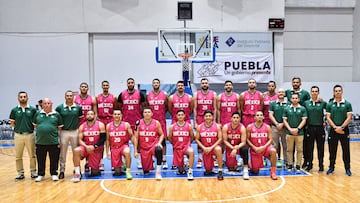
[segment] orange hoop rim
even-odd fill
[[[183,59],[183,60],[187,60],[193,56],[193,54],[191,53],[180,53],[177,55]]]

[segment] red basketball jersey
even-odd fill
[[[149,124],[146,124],[144,120],[145,119],[141,119],[138,127],[138,131],[139,135],[138,140],[140,148],[144,150],[148,150],[150,149],[158,143],[159,139],[159,134],[156,125],[156,120],[154,119],[151,120]]]
[[[79,121],[79,125],[80,125],[86,122],[86,118],[87,112],[90,110],[94,110],[92,109],[93,105],[93,98],[89,95],[87,95],[87,97],[83,99],[80,95],[76,95],[75,98],[74,102],[79,105],[82,109],[83,115],[84,115]]]
[[[268,127],[268,125],[264,123],[263,124],[260,128],[256,127],[255,123],[252,123],[251,126],[250,136],[250,140],[254,146],[255,145],[256,147],[263,146],[268,142],[267,125]]]
[[[261,110],[261,93],[260,91],[256,91],[256,92],[252,94],[248,92],[250,91],[245,91],[244,94],[244,100],[243,111],[243,115],[255,115],[256,112],[260,110]]]
[[[229,96],[224,93],[221,93],[220,96],[220,110],[219,108],[220,114],[220,121],[221,125],[225,125],[227,123],[231,122],[232,113],[238,111],[238,94],[234,93],[233,93]]]
[[[147,99],[149,106],[152,110],[153,114],[153,118],[159,121],[159,122],[166,121],[166,96],[165,92],[161,90],[158,94],[157,94],[152,91],[148,92]]]
[[[216,122],[211,122],[213,123],[209,126],[206,126],[205,123],[200,124],[199,128],[201,129],[199,131],[200,135],[200,140],[202,144],[206,147],[212,146],[218,139],[218,131]]]
[[[107,130],[109,134],[110,140],[110,146],[113,147],[119,147],[125,144],[129,144],[128,143],[130,139],[130,136],[126,128],[126,122],[122,121],[121,122],[119,125],[115,125],[114,121],[109,124],[109,128]]]
[[[224,124],[228,127],[227,134],[228,138],[227,140],[232,146],[239,145],[241,142],[241,127],[244,126],[240,123],[236,128],[232,128],[231,123],[226,123],[228,124]]]
[[[263,95],[264,101],[263,105],[264,121],[266,124],[271,125],[271,121],[269,117],[269,110],[271,102],[276,101],[278,99],[278,95],[276,94],[272,96],[269,95],[268,92],[265,92]]]
[[[172,104],[172,123],[178,122],[177,121],[176,114],[178,110],[182,109],[185,113],[185,121],[190,123],[191,105],[191,100],[189,95],[185,93],[182,97],[181,97],[176,94],[173,95]]]
[[[212,110],[214,113],[214,102],[215,98],[214,95],[214,91],[209,90],[207,94],[203,94],[203,92],[201,91],[197,91],[197,95],[196,99],[197,107],[196,109],[197,113],[196,120],[197,124],[203,123],[204,121],[204,112],[207,110]]]
[[[190,130],[192,130],[189,123],[185,122],[186,123],[182,126],[181,127],[178,123],[174,123],[173,125],[172,132],[173,137],[172,138],[172,144],[174,149],[182,149],[187,148],[190,144],[191,143]]]
[[[137,120],[141,119],[141,99],[140,92],[139,90],[135,90],[133,93],[129,94],[127,90],[125,90],[121,93],[122,105],[122,109],[121,109],[123,116],[123,121],[130,122],[128,123],[132,126],[135,126]]]
[[[114,109],[114,95],[112,94],[110,94],[106,96],[102,95],[104,94],[99,94],[97,97],[97,109],[98,117],[101,118],[112,117]]]
[[[83,136],[83,140],[86,145],[94,145],[99,141],[100,137],[100,129],[99,125],[100,123],[99,121],[95,121],[93,125],[91,126],[88,125],[86,121],[83,125],[82,123],[83,128],[82,131]]]

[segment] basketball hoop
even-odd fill
[[[191,67],[191,60],[188,59],[190,59],[194,56],[193,55],[192,53],[188,53],[184,52],[186,53],[179,53],[178,56],[183,59],[181,60],[183,71],[189,71]]]

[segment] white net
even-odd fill
[[[192,64],[190,60],[186,59],[184,60],[183,58],[182,63],[182,70],[185,71],[190,71],[191,67]]]

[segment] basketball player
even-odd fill
[[[72,182],[78,182],[81,180],[80,165],[80,160],[87,156],[88,160],[88,164],[91,169],[90,176],[96,176],[100,175],[99,164],[100,166],[100,161],[103,156],[103,151],[104,143],[106,139],[106,131],[105,127],[103,123],[95,119],[96,118],[94,110],[88,110],[86,117],[87,121],[79,127],[79,145],[74,151],[73,160],[75,169],[74,177],[72,178]]]
[[[126,179],[131,181],[132,177],[130,172],[131,162],[130,148],[128,143],[130,139],[134,146],[134,157],[137,157],[137,142],[135,136],[133,136],[133,132],[129,123],[122,121],[122,114],[120,110],[114,110],[113,117],[114,118],[113,122],[107,124],[106,129],[106,154],[109,159],[111,157],[111,164],[115,171],[114,176],[120,176],[122,173],[121,169],[122,165],[122,155],[125,159],[126,167]],[[111,151],[111,155],[110,154]]]
[[[127,81],[127,89],[121,92],[118,97],[118,101],[119,107],[123,115],[123,121],[128,122],[131,126],[132,130],[135,131],[135,128],[136,122],[142,118],[141,112],[143,107],[145,106],[145,97],[139,90],[135,89],[135,80],[132,78],[128,78]],[[137,166],[140,170],[142,168],[141,161],[139,158],[137,162]]]
[[[96,105],[97,109],[97,114],[98,118],[105,126],[113,121],[113,115],[115,104],[116,100],[117,102],[117,97],[110,93],[109,90],[110,86],[108,81],[104,80],[103,82],[102,80],[101,86],[103,90],[103,92],[99,94],[95,98]]]
[[[172,124],[176,122],[177,120],[176,115],[177,111],[181,109],[184,110],[185,114],[185,121],[189,123],[191,123],[190,118],[191,115],[193,110],[193,100],[192,96],[184,92],[184,81],[178,81],[176,86],[177,92],[170,96],[169,99],[168,108],[169,112],[172,116]]]
[[[223,162],[222,153],[222,149],[220,145],[222,141],[222,137],[221,128],[214,120],[214,113],[210,110],[206,110],[204,114],[204,122],[197,127],[196,138],[196,142],[200,147],[202,149],[202,153],[204,161],[205,172],[204,173],[205,176],[211,175],[214,167],[214,160],[213,155],[215,155],[218,162],[218,177],[217,175],[218,180],[223,180],[222,168]]]
[[[296,172],[300,174],[300,167],[303,149],[304,130],[302,129],[305,127],[307,118],[307,112],[305,108],[299,104],[299,94],[295,93],[291,95],[291,105],[284,110],[283,119],[284,125],[286,128],[287,155],[288,159],[288,171],[291,172],[293,168],[295,156],[294,152],[294,145],[296,148]]]
[[[157,164],[155,177],[158,181],[162,179],[161,173],[162,153],[162,143],[164,136],[160,123],[156,120],[152,118],[153,113],[150,107],[144,107],[143,114],[144,118],[139,120],[136,125],[137,125],[135,133],[136,139],[138,141],[138,145],[140,149],[140,153],[143,169],[144,175],[148,174],[150,170],[153,170],[153,156],[155,156]]]
[[[246,142],[246,128],[240,122],[240,113],[238,112],[233,112],[232,114],[231,121],[223,126],[222,131],[224,143],[226,147],[226,164],[230,172],[231,171],[236,171],[237,167],[237,163],[236,156],[238,154],[240,154],[242,158],[244,163],[243,177],[246,181],[247,180],[249,179],[248,168],[248,148]]]
[[[64,175],[68,148],[69,142],[71,146],[72,152],[73,154],[75,149],[78,145],[78,134],[79,120],[83,117],[82,110],[80,106],[74,103],[74,99],[73,92],[69,90],[65,92],[65,102],[57,106],[55,110],[61,115],[64,125],[60,133],[60,170],[59,179],[64,179]]]
[[[218,116],[217,116],[219,123],[223,126],[227,123],[231,122],[232,114],[234,112],[240,112],[239,103],[239,96],[237,93],[233,92],[233,85],[232,81],[228,80],[226,80],[224,86],[225,92],[222,93],[217,96],[217,112]]]
[[[264,118],[262,111],[257,111],[255,115],[255,122],[247,126],[247,142],[250,148],[250,152],[252,169],[251,169],[254,174],[259,174],[259,169],[263,167],[263,156],[270,160],[271,164],[271,169],[270,176],[273,180],[277,180],[276,171],[276,149],[272,145],[272,132],[270,126],[263,122]]]
[[[278,95],[275,91],[276,87],[276,82],[274,81],[269,81],[267,87],[268,91],[263,93],[263,106],[264,118],[264,122],[269,125],[271,125],[271,121],[269,116],[269,112],[270,104],[278,99]]]
[[[204,113],[206,110],[210,110],[213,112],[217,112],[216,99],[217,95],[214,91],[210,90],[209,89],[209,83],[207,78],[202,78],[200,84],[201,88],[202,89],[194,93],[193,102],[194,100],[194,125],[196,129],[198,125],[199,125],[204,122]],[[199,155],[198,160],[197,167],[200,168],[202,167],[202,161]],[[198,146],[198,155],[202,154],[201,153],[201,150]],[[216,114],[214,114],[214,119],[216,122]]]
[[[177,118],[177,122],[170,126],[168,139],[172,143],[173,147],[173,155],[174,153],[173,161],[173,165],[178,167],[178,174],[184,174],[186,173],[184,165],[184,161],[183,157],[185,155],[189,157],[189,169],[187,175],[188,180],[193,180],[193,175],[194,155],[194,151],[191,146],[191,143],[194,139],[194,135],[193,130],[191,124],[185,122],[184,117],[185,119],[185,114],[184,110],[178,110],[177,115],[176,113]]]
[[[88,85],[86,82],[82,82],[80,85],[80,94],[76,95],[74,98],[74,102],[82,108],[82,112],[84,116],[80,119],[79,124],[80,125],[86,122],[86,117],[87,113],[89,110],[93,110],[96,116],[97,112],[97,108],[95,98],[91,97],[93,96],[88,95]]]
[[[256,83],[255,79],[249,79],[248,82],[248,90],[245,91],[240,94],[239,103],[240,103],[240,107],[242,114],[242,122],[246,127],[250,124],[254,122],[255,122],[255,113],[258,111],[262,111],[263,107],[263,96],[261,92],[257,90],[256,89]]]
[[[167,169],[168,165],[166,159],[166,142],[167,134],[166,119],[166,115],[168,104],[168,96],[166,92],[162,90],[160,90],[160,79],[156,78],[152,80],[152,84],[153,90],[148,92],[146,97],[147,105],[148,106],[152,109],[153,113],[153,118],[159,121],[161,125],[164,134],[164,138],[162,143],[163,149],[163,156],[162,165],[163,169]]]
[[[285,90],[279,87],[278,92],[278,99],[270,104],[269,113],[269,117],[272,122],[271,126],[272,130],[273,140],[273,146],[276,148],[278,156],[277,166],[282,166],[281,160],[280,159],[281,155],[280,148],[280,142],[281,140],[281,144],[283,153],[283,158],[285,166],[287,167],[288,162],[287,155],[286,130],[283,122],[283,113],[286,107],[287,108],[290,104],[291,103],[287,101],[285,97]]]

